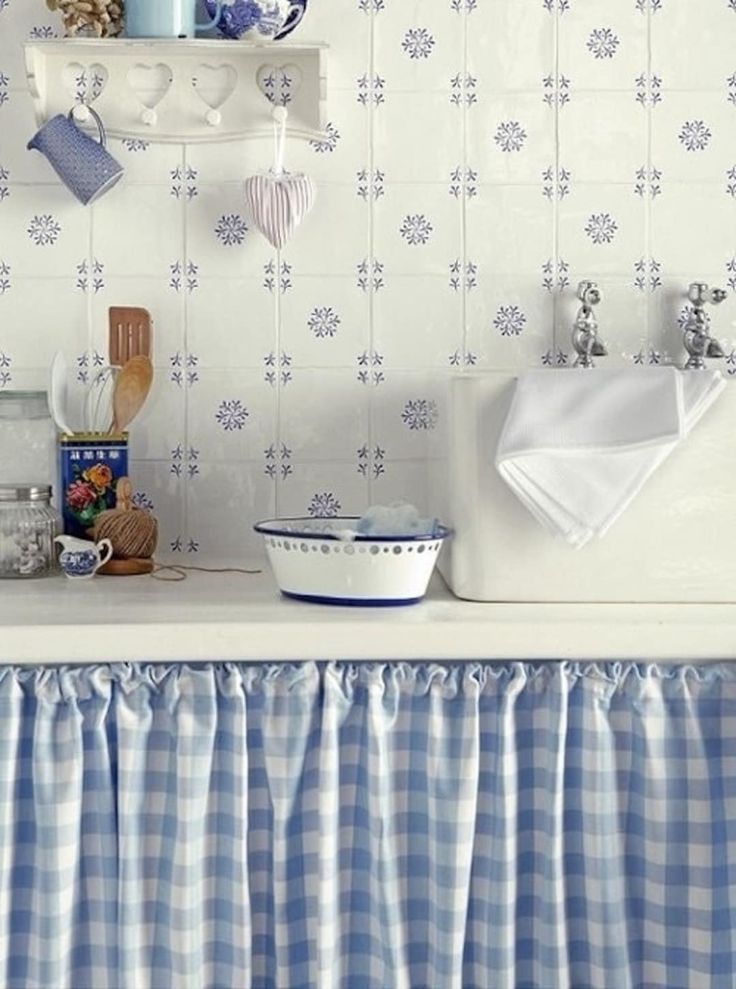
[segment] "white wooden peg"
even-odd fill
[[[155,126],[158,119],[156,111],[151,108],[145,108],[141,113],[140,120],[147,126]]]
[[[205,119],[207,124],[212,127],[220,126],[222,117],[221,113],[218,109],[210,108],[205,115]]]
[[[88,106],[82,102],[73,107],[72,113],[74,120],[79,123],[84,123],[88,121],[90,117],[90,111]]]

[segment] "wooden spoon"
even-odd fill
[[[146,400],[151,388],[153,377],[153,366],[149,357],[141,355],[132,358],[124,365],[116,381],[113,397],[113,423],[110,433],[119,433],[124,432],[140,411]]]

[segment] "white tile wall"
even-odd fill
[[[112,304],[146,305],[155,317],[156,394],[133,432],[133,476],[141,498],[154,506],[162,524],[163,548],[176,556],[248,554],[255,546],[248,523],[268,513],[360,512],[370,501],[404,496],[432,510],[424,466],[444,431],[441,380],[462,368],[566,363],[577,280],[591,276],[602,285],[601,325],[613,361],[652,362],[677,355],[684,286],[695,277],[736,286],[736,0],[313,0],[299,38],[330,42],[330,127],[324,142],[291,144],[288,164],[310,171],[320,187],[317,208],[281,256],[271,251],[246,218],[240,180],[269,163],[270,145],[251,141],[187,148],[114,142],[113,151],[127,167],[126,181],[91,210],[75,204],[40,156],[24,151],[34,126],[19,44],[30,37],[53,36],[60,26],[42,0],[0,0],[0,388],[42,383],[55,348],[64,348],[82,387],[106,352],[106,308]],[[734,347],[734,296],[717,314],[717,335]],[[736,373],[733,351],[725,368]]]

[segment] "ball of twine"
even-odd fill
[[[114,557],[119,559],[150,558],[155,554],[158,538],[158,524],[156,518],[146,511],[134,508],[129,510],[111,509],[101,513],[95,521],[94,532],[95,541],[107,538],[112,544]]]

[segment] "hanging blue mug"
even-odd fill
[[[80,202],[86,205],[99,198],[118,182],[124,173],[124,168],[106,149],[106,136],[103,124],[98,114],[90,107],[85,107],[98,126],[99,142],[78,127],[73,117],[73,110],[66,116],[62,114],[56,115],[47,122],[28,143],[27,148],[40,151],[47,159],[61,179]]]
[[[126,35],[132,38],[193,38],[197,30],[204,30],[217,26],[221,16],[223,4],[220,0],[212,4],[212,16],[210,20],[203,23],[196,22],[196,0],[126,0],[125,9]]]

